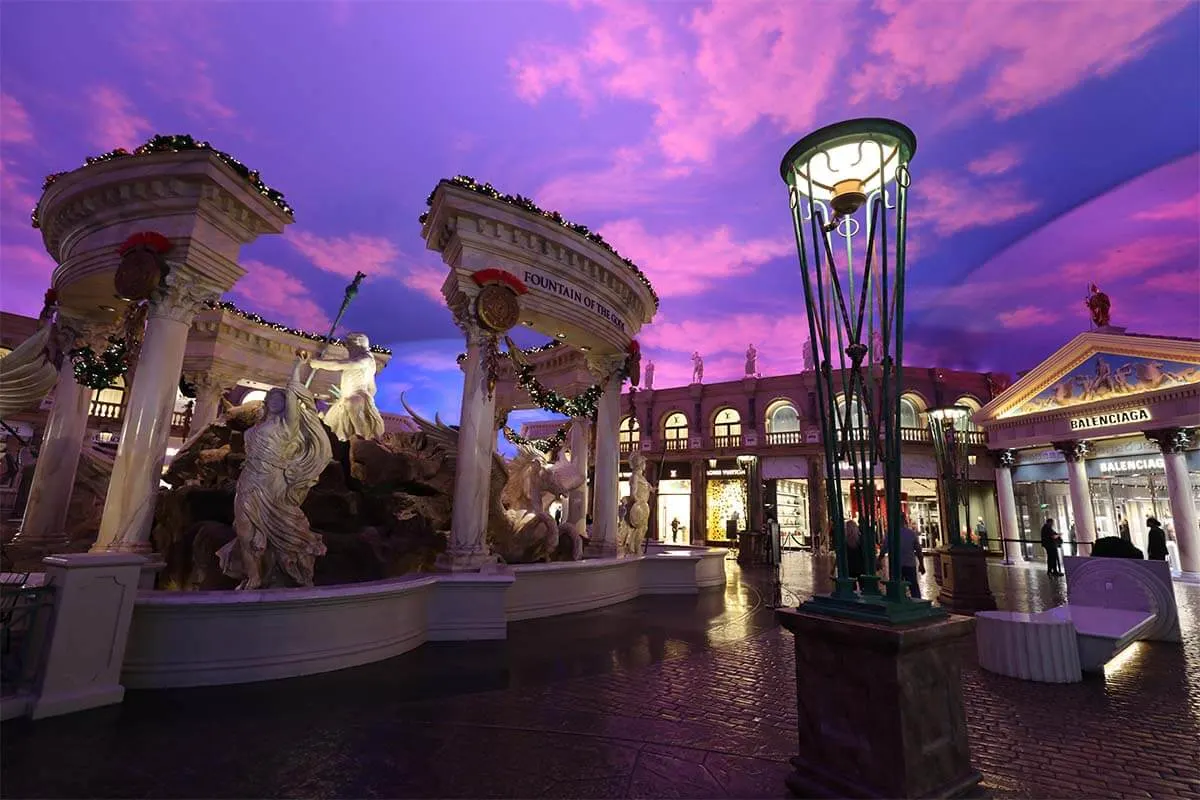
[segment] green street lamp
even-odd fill
[[[972,409],[956,404],[950,407],[935,409],[928,412],[928,422],[946,505],[946,523],[951,547],[961,547],[970,544],[964,542],[961,535],[961,522],[959,516],[960,499],[966,497],[966,488],[969,475],[969,441],[965,433]]]
[[[834,593],[813,598],[804,609],[837,616],[903,623],[945,616],[927,601],[909,599],[900,564],[901,435],[900,422],[904,308],[906,221],[910,175],[908,165],[916,150],[916,137],[908,127],[889,119],[854,119],[825,127],[797,141],[783,159],[780,172],[789,192],[816,377],[816,392],[824,447],[827,498],[837,562]],[[850,577],[843,486],[847,479],[861,536],[862,578]],[[875,545],[881,536],[887,544],[889,575],[876,576]]]

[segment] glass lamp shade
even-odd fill
[[[878,118],[867,118],[846,121],[822,128],[804,137],[789,149],[781,165],[781,177],[800,194],[812,200],[833,201],[845,196],[861,197],[860,204],[870,195],[895,181],[899,167],[911,159],[916,149],[916,136],[908,127],[896,121]]]
[[[755,463],[756,457],[752,455],[739,455],[736,460],[741,468],[746,469],[753,465]]]
[[[962,404],[948,407],[933,409],[927,412],[931,424],[936,424],[943,427],[952,426],[958,430],[963,430],[972,410]]]

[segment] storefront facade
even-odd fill
[[[1045,520],[1053,520],[1064,541],[1064,552],[1086,555],[1096,538],[1125,535],[1145,553],[1147,548],[1147,518],[1157,518],[1167,531],[1173,568],[1188,576],[1200,576],[1200,539],[1196,523],[1200,494],[1200,340],[1141,336],[1112,328],[1081,334],[987,405],[974,418],[986,431],[995,466],[1001,530],[1014,555],[1030,556]]]

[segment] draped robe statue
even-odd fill
[[[315,560],[327,552],[322,537],[311,529],[301,505],[332,458],[331,444],[311,397],[297,377],[305,356],[300,356],[286,389],[271,388],[264,402],[262,419],[244,433],[245,460],[237,483],[234,504],[234,527],[236,538],[217,551],[221,570],[228,576],[241,579],[239,590],[288,586],[312,586]]]
[[[344,359],[319,358],[311,361],[312,370],[323,370],[341,372],[341,378],[336,400],[325,413],[324,422],[340,440],[347,441],[354,435],[369,439],[376,438],[384,434],[384,423],[374,401],[376,390],[376,362],[370,351],[368,338],[363,333],[351,333],[346,338],[346,345],[350,355]]]
[[[692,353],[693,370],[692,383],[701,383],[703,379],[704,369],[703,359],[702,358],[698,351]]]

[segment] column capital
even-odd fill
[[[222,293],[220,288],[197,280],[184,266],[173,264],[167,275],[151,297],[150,302],[149,316],[169,319],[189,325],[197,312],[201,310],[206,303],[217,300]]]
[[[1017,451],[1012,449],[1005,449],[1003,450],[997,450],[989,451],[989,456],[991,457],[996,468],[1011,469],[1016,465],[1017,459]]]
[[[1063,455],[1064,459],[1069,463],[1074,463],[1082,460],[1091,452],[1092,448],[1091,443],[1085,440],[1069,440],[1067,441],[1060,441],[1052,443],[1053,448]]]
[[[59,314],[56,333],[56,343],[61,351],[65,352],[78,346],[85,345],[95,347],[104,339],[115,332],[118,324],[116,321],[101,321],[89,317]]]
[[[1195,429],[1174,427],[1143,432],[1145,437],[1157,444],[1162,453],[1180,453],[1189,448],[1195,435]]]
[[[588,354],[586,358],[587,368],[594,377],[601,381],[605,381],[616,375],[618,371],[624,367],[627,358],[627,354]]]

